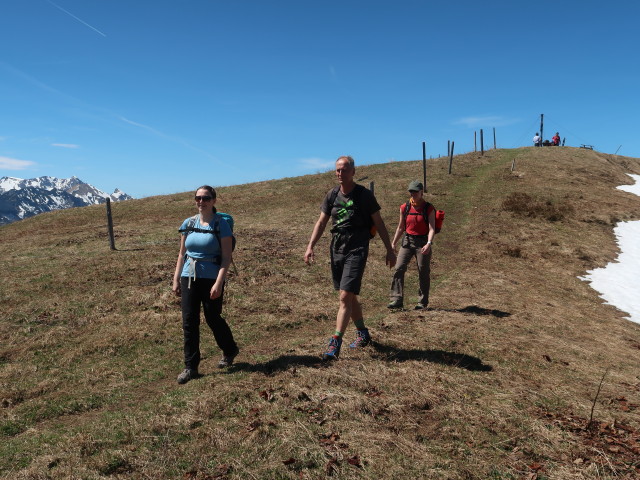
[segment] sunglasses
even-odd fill
[[[197,201],[208,201],[212,200],[212,197],[210,196],[197,196],[196,194],[195,199]]]

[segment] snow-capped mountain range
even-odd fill
[[[129,200],[133,197],[117,189],[111,194],[106,193],[89,184],[82,181],[74,176],[68,179],[61,179],[54,177],[45,176],[31,179],[22,179],[11,177],[0,177],[0,225],[9,223],[41,213],[53,210],[104,203],[108,197],[113,201]]]

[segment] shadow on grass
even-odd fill
[[[471,305],[463,308],[455,309],[437,309],[439,310],[453,312],[466,313],[475,315],[488,316],[494,316],[500,318],[508,317],[511,316],[511,313],[502,311],[500,310],[483,308],[475,305]]]
[[[325,364],[322,360],[319,355],[283,355],[266,362],[257,364],[241,363],[236,363],[228,370],[230,373],[234,371],[241,370],[255,372],[259,372],[268,375],[278,372],[287,370],[296,367],[316,367]]]
[[[433,311],[452,312],[485,316],[494,316],[499,318],[510,317],[511,313],[495,309],[489,309],[477,306],[478,305],[471,305],[463,308],[453,309],[434,307],[429,306],[423,309],[417,310],[415,311],[424,312]],[[391,313],[402,312],[415,309],[407,308],[399,308],[395,309],[391,309]]]
[[[377,357],[387,361],[392,361],[401,362],[411,360],[425,361],[440,364],[461,368],[471,371],[479,371],[488,372],[493,370],[492,366],[484,364],[481,359],[469,355],[439,350],[406,350],[397,348],[393,346],[381,344],[374,341],[372,345],[375,351]]]

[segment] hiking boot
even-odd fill
[[[366,347],[371,341],[371,337],[367,328],[360,330],[359,328],[357,331],[357,335],[355,340],[348,347],[352,348]]]
[[[396,299],[387,305],[387,308],[392,309],[398,309],[403,308],[403,300],[401,299]]]
[[[340,349],[342,344],[342,338],[332,336],[329,341],[328,348],[326,352],[322,355],[322,359],[326,361],[338,359],[340,353]]]
[[[223,355],[220,360],[218,364],[218,368],[223,368],[231,366],[233,363],[235,358],[239,353],[239,349],[236,347],[235,351],[230,355]]]
[[[193,369],[187,369],[189,368],[185,369],[179,374],[177,378],[177,382],[180,384],[184,384],[191,380],[196,378],[199,376],[197,370]]]
[[[419,303],[413,308],[416,310],[422,310],[427,308],[427,304]]]

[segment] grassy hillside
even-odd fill
[[[614,187],[631,181],[625,173],[640,173],[640,160],[569,148],[522,148],[456,156],[451,176],[445,159],[428,161],[428,200],[446,211],[445,224],[433,247],[431,311],[389,312],[386,308],[391,277],[380,238],[373,240],[362,299],[375,344],[359,352],[344,351],[339,361],[327,366],[319,358],[334,324],[338,300],[330,281],[327,232],[317,247],[317,264],[309,268],[301,261],[323,194],[335,183],[332,172],[218,189],[218,207],[235,216],[238,247],[234,255],[238,270],[228,283],[224,313],[242,350],[235,366],[223,372],[215,367],[220,354],[210,332],[202,325],[202,378],[179,387],[175,379],[182,368],[182,337],[179,305],[169,288],[178,250],[177,229],[183,219],[195,213],[192,192],[113,204],[117,251],[110,251],[103,205],[44,214],[0,228],[0,478],[244,479],[395,478],[460,479],[586,479],[637,478],[640,473],[640,327],[603,302],[578,276],[615,258],[614,223],[640,219],[640,199]],[[357,167],[356,178],[374,181],[384,220],[393,233],[409,180],[421,177],[421,161]],[[413,266],[407,277],[407,304],[416,299],[417,274]]]

